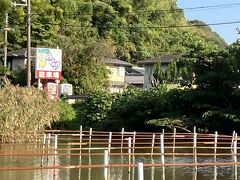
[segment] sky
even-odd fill
[[[218,7],[214,8],[210,8],[189,10],[185,10],[184,12],[186,19],[191,20],[200,20],[208,24],[216,23],[240,21],[240,0],[177,0],[178,7],[182,8],[182,9],[195,7],[216,6],[230,4],[234,4],[238,3],[238,5],[226,6],[223,8]],[[217,32],[228,44],[230,44],[236,41],[239,36],[237,33],[236,29],[239,27],[240,30],[240,23],[237,24],[223,25],[213,26],[209,26],[211,27],[213,31]]]

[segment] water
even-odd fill
[[[82,156],[81,159],[77,156],[66,155],[71,153],[79,153],[79,150],[64,150],[58,151],[59,154],[67,154],[63,156],[51,156],[42,158],[36,155],[43,152],[37,149],[41,148],[37,145],[23,144],[5,144],[0,146],[0,168],[19,167],[40,167],[43,162],[43,167],[56,165],[57,166],[77,165],[82,164],[82,165],[95,164],[103,164],[103,156]],[[144,167],[144,178],[147,180],[219,180],[237,180],[240,176],[235,176],[236,173],[240,175],[240,169],[233,165],[229,165],[225,166],[197,167],[197,171],[195,171],[195,167]],[[103,180],[103,168],[84,168],[80,169],[61,169],[39,170],[30,170],[8,171],[0,171],[0,180],[55,180]],[[112,180],[137,180],[137,168],[119,167],[115,168],[110,168],[109,179]],[[142,162],[145,164],[161,164],[161,156],[155,156],[151,159],[150,156],[136,156],[131,158],[133,163]],[[193,163],[193,156],[175,156],[174,158],[171,156],[165,156],[165,163]],[[120,157],[122,156],[110,156],[110,164],[128,164],[128,156]],[[232,157],[230,156],[224,157],[224,156],[217,157],[217,162],[232,162]],[[213,162],[213,157],[200,157],[197,158],[198,162]],[[30,154],[33,156],[3,156],[3,154]],[[59,148],[73,148],[78,146],[68,144],[66,145],[59,146]],[[93,152],[99,152],[103,153],[103,150],[99,151],[91,151]],[[53,151],[48,153],[53,153]]]
[[[53,149],[47,152],[51,154],[55,153],[61,155],[42,156],[39,154],[43,154],[47,153],[43,149],[43,145],[26,143],[24,144],[0,144],[0,180],[104,180],[104,168],[80,168],[82,169],[72,168],[46,169],[39,169],[40,167],[59,166],[59,167],[79,165],[103,165],[104,160],[103,155],[103,150],[91,150],[91,156],[87,155],[79,156],[79,150],[69,148],[79,148],[79,145],[74,145],[75,142],[79,143],[79,138],[75,137],[67,138],[62,136],[62,139],[59,138],[58,150],[55,152]],[[240,169],[235,165],[227,165],[223,166],[214,166],[196,167],[192,166],[186,167],[182,166],[170,167],[144,167],[144,179],[147,180],[225,180],[237,180]],[[109,180],[137,180],[137,168],[131,167],[113,167],[109,169]],[[161,164],[162,162],[161,156],[155,156],[152,158],[149,156],[144,155],[140,156],[131,156],[131,164],[136,164],[141,161],[145,164]],[[194,160],[192,156],[184,156],[183,154],[180,156],[165,156],[165,164],[172,164],[193,163]],[[110,164],[129,164],[129,156],[119,156],[110,156]],[[214,162],[214,156],[197,156],[197,163],[209,163]],[[93,148],[107,147],[108,139],[104,141],[97,136],[95,140],[96,144],[92,144]],[[211,143],[200,145],[205,147],[197,150],[198,153],[212,153],[214,149],[209,149],[206,147],[212,147]],[[217,156],[216,162],[232,162],[233,160],[232,156]],[[190,144],[183,143],[184,148],[176,149],[176,153],[192,153],[194,149],[185,149]],[[139,137],[139,146],[144,148],[151,145],[146,143],[152,140],[144,140]],[[1,171],[5,168],[22,168],[30,167],[30,170],[21,170]],[[152,149],[135,149],[135,152],[140,153],[149,153]],[[230,149],[219,148],[217,152],[220,153],[230,153]],[[87,148],[88,146],[89,139],[87,138],[82,141],[87,144],[82,148]],[[160,152],[159,143],[157,144],[158,148],[154,150],[155,154]],[[49,148],[53,148],[55,143],[51,141]],[[112,146],[119,147],[119,143],[113,143]],[[165,152],[167,153],[172,151],[172,149],[167,149],[166,147]],[[88,153],[88,150],[82,150],[82,153]],[[101,153],[101,155],[93,155],[93,153]],[[113,150],[110,152],[119,152],[119,150]],[[124,149],[125,154],[129,149]],[[209,139],[205,142],[210,142]],[[34,170],[34,167],[39,168]],[[219,146],[223,146],[220,143]],[[19,156],[13,156],[17,154]]]

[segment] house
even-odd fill
[[[134,66],[130,68],[126,68],[125,77],[125,82],[129,85],[141,88],[143,88],[144,80],[144,69],[145,68],[139,67]]]
[[[151,58],[143,61],[139,61],[138,64],[144,67],[145,70],[144,75],[144,83],[143,88],[146,89],[151,88],[152,86],[151,82],[152,78],[154,64],[155,65],[160,59],[163,72],[165,72],[167,68],[167,67],[172,61],[177,59],[183,56],[180,54],[173,54],[171,55],[165,55],[161,56],[158,58]]]
[[[14,51],[8,53],[7,56],[7,67],[11,70],[15,70],[24,69],[27,65],[27,48],[24,48]],[[31,55],[32,53],[31,57],[34,58],[35,58],[36,48],[33,48],[32,46],[31,51]],[[36,66],[35,65],[34,61],[32,61],[31,64],[32,67]]]
[[[125,76],[126,68],[131,68],[132,66],[133,65],[127,62],[123,61],[122,61],[118,59],[112,58],[103,58],[102,60],[103,62],[110,71],[109,77],[110,87],[110,91],[113,92],[122,92],[123,90],[127,85],[126,81],[125,80]]]
[[[135,67],[133,69],[133,65],[127,62],[114,58],[103,58],[102,61],[110,71],[111,73],[109,74],[110,90],[112,92],[121,92],[126,86],[131,85],[143,88],[144,76],[143,68],[139,68]],[[14,70],[23,69],[27,64],[27,48],[25,48],[10,52],[8,54],[8,59],[7,63],[8,67],[10,70]],[[36,48],[32,48],[31,51],[32,57],[33,59],[35,58]],[[34,69],[35,65],[35,61],[36,60],[32,60],[32,69]]]

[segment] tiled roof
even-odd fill
[[[110,65],[123,66],[130,67],[133,65],[129,63],[128,62],[113,58],[103,58],[102,61],[106,64]]]
[[[165,55],[158,57],[160,58],[155,57],[157,58],[151,58],[143,61],[139,61],[138,64],[142,65],[147,64],[154,64],[158,61],[160,60],[162,64],[167,64],[174,60],[182,57],[182,54],[174,54],[170,55]]]
[[[27,48],[24,48],[14,51],[8,53],[7,56],[10,57],[27,57]],[[31,50],[32,57],[33,56],[35,56],[36,48],[32,47]]]

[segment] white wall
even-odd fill
[[[151,83],[151,79],[152,75],[153,72],[152,72],[154,64],[145,64],[144,68],[145,66],[144,79],[144,83],[143,87],[144,89],[148,89],[152,87]],[[161,65],[162,67],[163,72],[165,72],[167,68],[167,64],[163,64]]]

